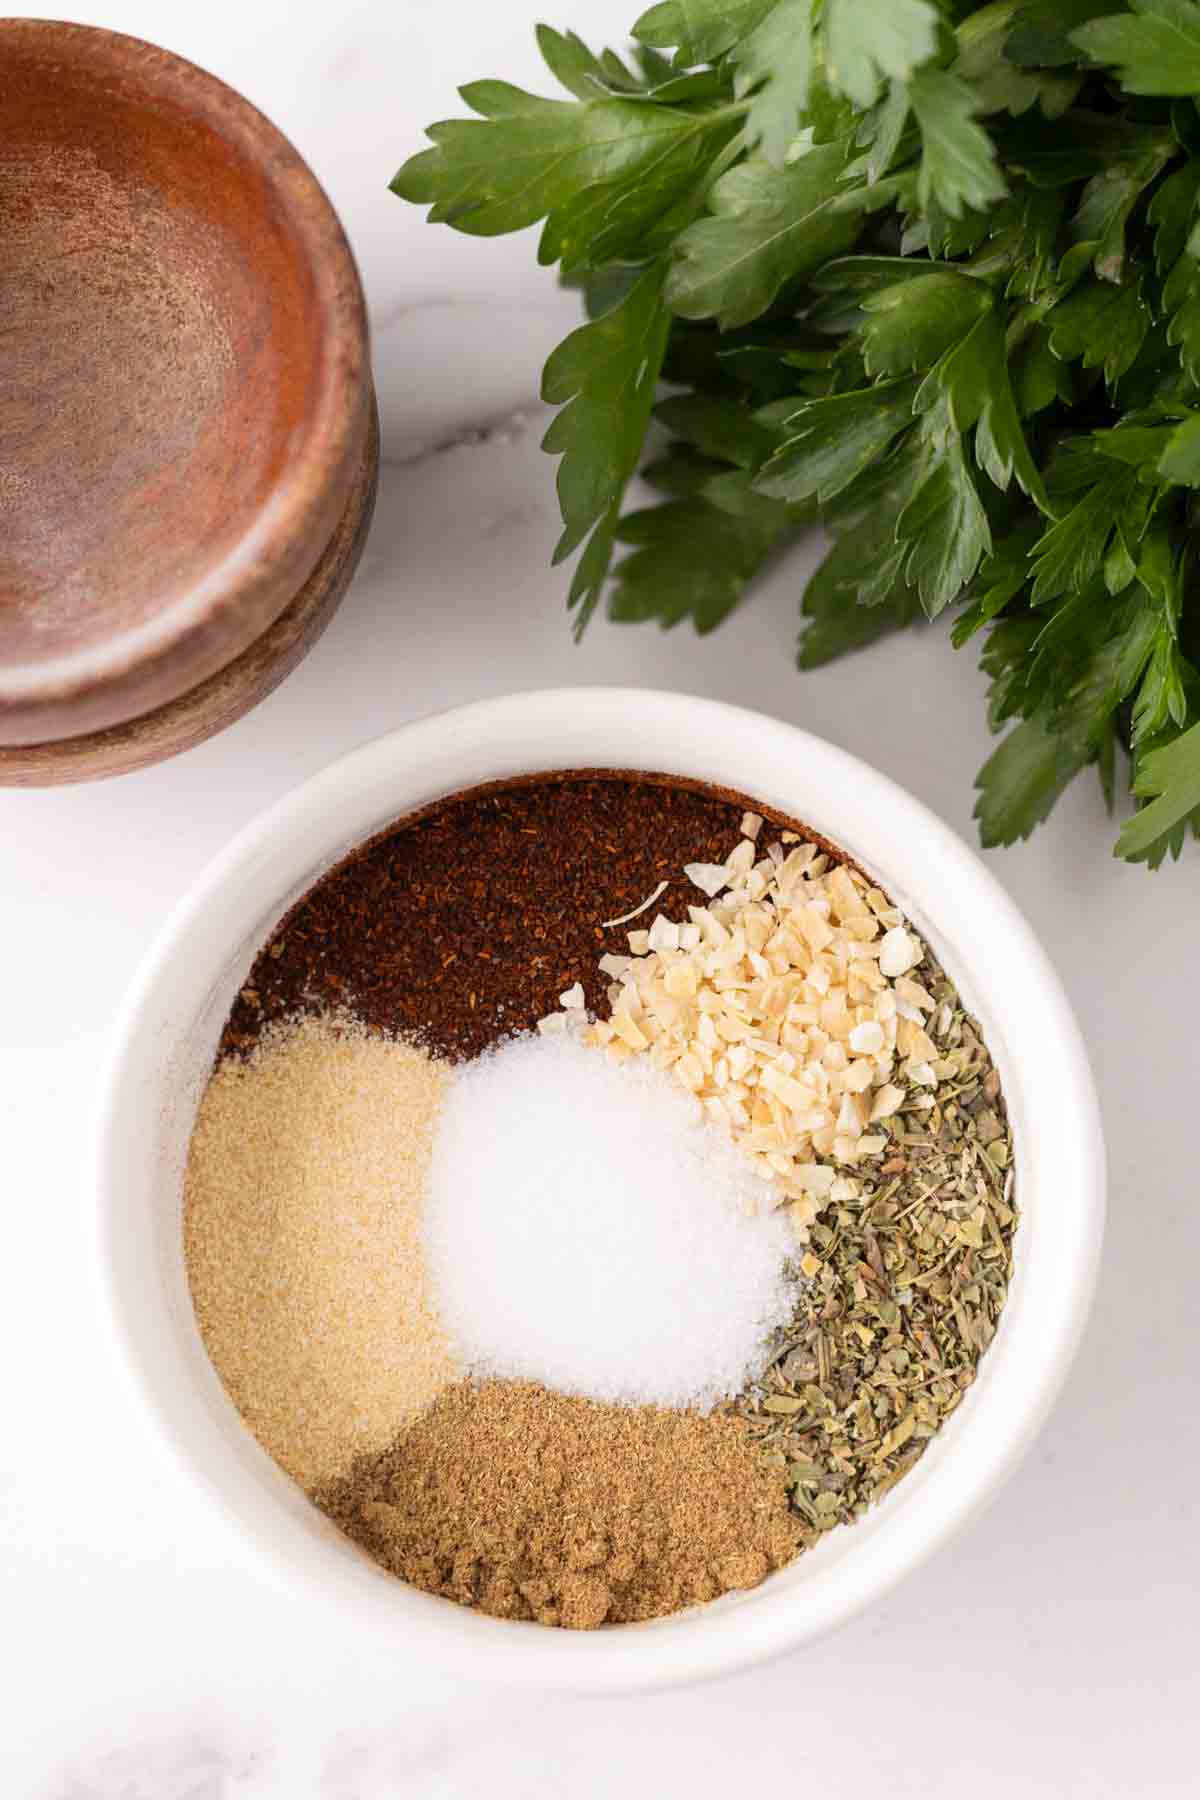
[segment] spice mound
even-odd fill
[[[884,1122],[899,1113],[909,1088],[936,1088],[938,1048],[924,1027],[937,1002],[911,975],[926,951],[882,891],[792,832],[758,850],[763,818],[750,812],[741,821],[742,837],[722,864],[690,863],[683,872],[709,905],[689,904],[686,923],[661,914],[628,936],[629,955],[606,953],[599,965],[611,978],[608,1016],[586,1026],[583,1039],[621,1060],[643,1052],[698,1101],[706,1115],[724,1128],[788,1207],[799,1237],[830,1202],[853,1197],[861,1190],[849,1171],[884,1156],[890,1144]],[[539,1022],[544,1033],[582,1024],[581,994],[564,996],[564,1010]]]
[[[605,1405],[526,1383],[488,1382],[451,1387],[383,1456],[362,1462],[348,1481],[320,1498],[338,1524],[387,1568],[418,1587],[502,1617],[579,1628],[654,1618],[732,1590],[753,1587],[795,1555],[800,1533],[781,1484],[756,1456],[739,1422],[727,1415]]]
[[[645,1061],[620,1066],[570,1038],[534,1036],[510,1040],[451,1075],[433,1149],[427,1216],[429,1260],[441,1311],[468,1368],[477,1373],[523,1378],[601,1400],[707,1408],[737,1392],[762,1370],[767,1339],[795,1310],[794,1284],[786,1273],[796,1243],[770,1189],[721,1128],[707,1121],[670,1077]]]
[[[185,1181],[184,1244],[194,1309],[210,1358],[250,1429],[280,1465],[305,1487],[340,1473],[350,1455],[381,1448],[460,1371],[431,1294],[423,1245],[423,1202],[434,1123],[444,1093],[445,1068],[417,1049],[371,1036],[348,1021],[304,1020],[268,1031],[247,1059],[222,1061],[207,1086],[193,1135]]]
[[[193,1137],[185,1180],[184,1244],[196,1316],[211,1359],[250,1431],[382,1569],[434,1594],[500,1616],[577,1629],[653,1618],[758,1582],[879,1500],[907,1474],[969,1390],[1003,1316],[1017,1222],[1010,1134],[999,1077],[980,1029],[903,911],[833,847],[745,800],[660,777],[547,775],[454,796],[387,830],[321,879],[271,935],[233,1007]]]

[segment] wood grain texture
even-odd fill
[[[185,695],[134,721],[96,733],[32,746],[0,746],[0,786],[36,787],[77,783],[120,775],[161,761],[197,745],[240,718],[274,690],[307,653],[331,619],[345,593],[361,555],[368,533],[375,503],[379,461],[378,421],[372,408],[367,441],[344,514],[313,571],[291,603],[257,640],[229,665]]]
[[[356,266],[331,204],[296,151],[262,115],[217,79],[156,47],[112,33],[37,20],[0,19],[0,746],[93,734],[184,696],[241,654],[294,602],[344,514],[367,432],[369,384],[365,311]]]

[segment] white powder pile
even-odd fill
[[[426,1222],[429,1265],[444,1320],[469,1368],[481,1375],[525,1379],[608,1402],[708,1409],[759,1371],[768,1333],[789,1316],[794,1302],[784,1265],[796,1242],[783,1215],[770,1211],[771,1192],[722,1129],[703,1120],[692,1100],[646,1058],[619,1064],[565,1035],[513,1039],[461,1069],[449,1083],[433,1147]]]

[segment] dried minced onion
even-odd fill
[[[712,899],[729,884],[730,874],[725,865],[698,863],[685,864],[684,873],[691,882]]]
[[[628,955],[606,954],[599,966],[609,977],[609,1017],[588,1022],[575,1003],[570,1016],[585,1040],[618,1059],[647,1054],[695,1097],[706,1117],[722,1123],[779,1197],[801,1238],[826,1203],[856,1197],[859,1185],[848,1170],[882,1156],[890,1141],[883,1122],[895,1116],[911,1090],[935,1087],[938,1050],[926,1026],[936,1001],[910,974],[924,958],[924,946],[883,892],[855,869],[832,862],[819,846],[787,831],[758,856],[759,815],[746,813],[740,841],[723,864],[688,863],[683,874],[707,899],[681,923],[657,914],[649,928],[628,932]]]
[[[635,907],[626,913],[618,917],[601,922],[601,929],[608,929],[630,922],[648,910],[661,896],[670,884],[667,880],[662,880],[658,886]]]

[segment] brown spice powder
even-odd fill
[[[363,1452],[378,1452],[460,1372],[438,1316],[427,1283],[422,1236],[425,1185],[434,1124],[446,1077],[445,1067],[409,1045],[371,1036],[351,1023],[308,1019],[267,1032],[248,1060],[226,1059],[212,1076],[199,1111],[185,1176],[184,1248],[195,1314],[210,1358],[249,1428],[280,1465],[305,1487],[331,1479]]]
[[[318,1012],[347,1008],[368,1024],[420,1043],[450,1062],[474,1057],[502,1037],[535,1028],[540,1017],[557,1010],[559,993],[581,980],[590,1011],[603,1012],[608,979],[597,966],[604,951],[626,951],[629,926],[602,927],[640,904],[664,879],[669,884],[654,909],[634,923],[647,926],[656,910],[678,920],[702,897],[682,872],[688,861],[723,861],[739,840],[742,815],[757,802],[651,776],[552,774],[461,794],[395,825],[331,870],[301,899],[258,957],[224,1033],[222,1052],[248,1050],[269,1022],[304,1009]]]
[[[455,1384],[380,1457],[362,1460],[350,1477],[316,1497],[337,1524],[386,1568],[415,1586],[500,1617],[578,1628],[659,1617],[734,1589],[752,1588],[796,1554],[800,1536],[780,1474],[763,1466],[740,1420],[728,1415],[609,1406],[528,1383]]]

